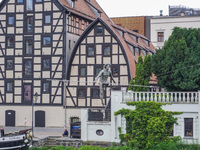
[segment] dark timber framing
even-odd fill
[[[26,0],[19,4],[16,0],[14,2],[7,0],[3,0],[0,7],[0,34],[1,38],[6,40],[0,40],[0,83],[2,80],[4,84],[0,85],[0,105],[31,105],[31,102],[24,102],[24,85],[31,85],[31,99],[33,99],[33,95],[37,90],[39,97],[37,105],[45,105],[52,106],[63,105],[63,84],[57,81],[53,82],[46,81],[47,78],[62,79],[66,62],[62,60],[64,60],[66,48],[65,47],[65,35],[67,35],[63,32],[65,29],[65,18],[66,12],[57,0],[53,1],[49,0],[38,2],[35,0],[33,0],[33,11],[26,11]],[[13,88],[12,92],[6,92],[6,84],[12,80]],[[43,91],[43,83],[47,83],[46,82],[50,83],[50,90],[47,92]],[[46,36],[51,38],[50,43],[44,46],[43,43],[43,37],[47,37]],[[7,60],[13,60],[13,68],[7,69],[6,64]],[[41,19],[46,15],[50,15],[50,19],[51,23],[44,24],[45,20]],[[43,59],[49,59],[50,68],[44,68]],[[31,61],[30,70],[25,67],[25,62]],[[9,24],[8,19],[10,17],[15,20],[13,24]],[[8,45],[8,39],[11,38],[11,45]],[[25,72],[30,71],[30,74],[27,76],[25,76]],[[30,51],[26,51],[26,47],[28,47]],[[27,20],[28,18],[30,22],[28,25]],[[26,40],[30,40],[26,45]],[[28,26],[31,31],[28,31]]]
[[[87,29],[81,36],[77,42],[73,50],[69,61],[69,65],[67,73],[67,79],[72,81],[77,79],[80,83],[70,83],[67,87],[68,94],[67,97],[67,103],[68,103],[67,107],[72,108],[81,108],[86,107],[91,108],[101,108],[100,99],[97,97],[93,97],[93,93],[95,90],[99,90],[98,84],[90,83],[95,80],[96,74],[96,68],[100,66],[101,70],[108,59],[112,66],[113,67],[119,69],[119,74],[114,76],[117,83],[120,82],[120,79],[124,78],[125,82],[128,83],[131,77],[130,72],[128,61],[125,51],[120,41],[110,27],[103,21],[98,17]],[[109,100],[110,94],[109,87],[104,94],[106,98],[105,104],[107,104]],[[110,46],[110,55],[104,55],[103,50],[105,46]],[[80,76],[80,68],[86,67],[86,76]],[[94,55],[88,55],[88,47],[94,47]],[[128,71],[124,74],[120,72],[120,67],[125,67]],[[84,97],[79,97],[78,92],[83,89],[85,93]],[[97,34],[97,27],[102,27],[103,34]],[[121,56],[124,60],[124,62],[120,63]],[[111,86],[111,89],[116,89],[115,86]],[[105,36],[105,30],[108,33]],[[84,81],[90,81],[85,83]],[[118,89],[122,87],[117,87]],[[76,93],[73,92],[76,91]],[[76,101],[76,106],[75,104]]]

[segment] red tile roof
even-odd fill
[[[129,43],[128,42],[141,47],[144,49],[147,49],[151,51],[151,52],[155,52],[155,48],[150,41],[150,46],[147,45],[143,40],[143,39],[149,41],[146,37],[138,33],[132,31],[126,28],[120,26],[113,23],[100,6],[96,1],[97,0],[91,0],[86,2],[86,0],[79,0],[75,1],[75,8],[73,8],[68,4],[66,0],[59,0],[64,6],[67,9],[73,13],[75,13],[78,15],[84,16],[89,19],[94,20],[98,17],[92,10],[90,7],[96,8],[97,11],[101,10],[101,17],[100,17],[110,28],[116,34],[124,49],[126,53],[127,58],[128,58],[131,76],[131,78],[134,78],[135,74],[136,68],[135,66],[138,59],[138,55],[134,56],[131,51],[127,43]],[[117,31],[118,29],[122,30],[124,33],[124,37],[121,36]],[[131,34],[138,37],[138,43],[130,36]],[[154,76],[152,79],[152,82],[156,81],[156,79]],[[141,54],[143,57],[144,59],[144,56],[145,55]]]

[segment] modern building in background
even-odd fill
[[[200,16],[159,16],[157,17],[152,17],[151,20],[151,40],[155,48],[160,48],[164,46],[164,44],[168,39],[171,34],[172,34],[174,27],[189,28],[200,28]]]
[[[64,126],[66,120],[68,128],[71,122],[76,121],[80,119],[80,108],[105,108],[99,103],[98,92],[98,85],[90,84],[94,79],[96,75],[105,63],[111,63],[113,74],[117,82],[116,88],[121,88],[122,83],[127,87],[131,78],[134,78],[137,60],[140,55],[144,58],[148,54],[152,55],[156,50],[148,38],[138,33],[113,24],[110,19],[95,0],[53,0],[3,0],[0,4],[0,101],[0,125],[5,126],[23,126],[25,118],[27,121],[27,126],[31,126],[31,121],[32,103],[34,103],[34,123],[36,127]],[[68,79],[75,82],[69,82],[66,88],[62,80]],[[38,97],[37,103],[34,100],[34,96],[37,91]],[[154,75],[151,79],[151,83],[156,83]],[[106,97],[110,94],[108,89]],[[64,102],[67,98],[67,103]],[[67,94],[65,98],[65,91]]]
[[[128,28],[128,29],[143,35],[149,39],[150,39],[150,20],[151,16],[137,16],[133,17],[119,17],[111,18],[112,21],[116,24],[122,26],[126,28]]]
[[[141,34],[145,35],[148,39],[150,39],[153,44],[156,48],[160,48],[164,46],[164,42],[167,41],[172,32],[174,27],[189,28],[200,28],[200,9],[186,8],[188,7],[182,6],[169,6],[169,15],[167,16],[163,16],[162,11],[161,9],[160,14],[157,15],[159,16],[143,16],[137,17],[139,16],[127,17],[121,17],[111,18],[114,23],[117,24],[121,25],[131,30],[134,30]]]
[[[178,6],[169,6],[169,16],[199,16],[200,14],[200,9],[189,8],[184,6],[180,6],[182,5]]]

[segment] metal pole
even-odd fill
[[[33,149],[33,139],[34,135],[33,128],[33,111],[34,103],[32,99],[32,135],[31,146],[32,144],[31,149]]]
[[[64,118],[65,116],[64,121],[64,129],[66,129],[66,85],[67,81],[65,79],[64,84],[64,105],[65,113]]]

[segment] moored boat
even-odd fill
[[[0,128],[0,150],[28,150],[30,141],[31,141],[31,129],[29,129],[21,130],[21,131],[10,134],[5,134],[4,129],[2,128]]]

